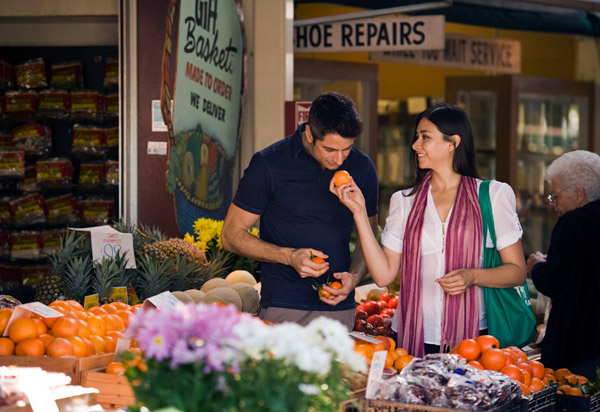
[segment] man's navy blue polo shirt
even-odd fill
[[[335,280],[332,274],[336,272],[346,272],[349,268],[351,257],[349,249],[349,242],[354,223],[352,214],[329,189],[329,183],[335,171],[324,169],[302,145],[303,124],[291,135],[256,153],[244,173],[233,201],[235,205],[248,212],[260,215],[260,239],[279,246],[295,248],[313,248],[328,255],[330,270],[319,278],[301,278],[292,266],[280,264],[261,263],[261,307],[278,307],[305,310],[346,310],[355,307],[353,292],[345,301],[335,306],[325,304],[318,299],[318,294],[313,285]],[[339,170],[348,170],[365,196],[368,215],[373,217],[378,211],[378,179],[374,164],[366,154],[353,147]]]

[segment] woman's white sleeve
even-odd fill
[[[511,186],[505,183],[496,181],[492,181],[490,185],[490,196],[495,229],[497,241],[497,249],[500,250],[514,244],[521,239],[523,232],[516,210],[516,198]]]
[[[408,215],[410,210],[414,196],[408,197],[404,196],[401,190],[392,195],[390,201],[389,214],[386,220],[385,226],[381,236],[381,243],[388,248],[402,254],[404,234]]]

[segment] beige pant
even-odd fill
[[[293,322],[304,326],[314,319],[322,316],[334,319],[339,321],[350,331],[354,328],[355,316],[355,309],[336,311],[308,311],[274,307],[270,307],[266,308],[260,308],[258,315],[260,319],[274,323]]]

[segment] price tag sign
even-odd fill
[[[100,262],[104,258],[108,258],[113,259],[119,253],[127,259],[126,268],[136,268],[133,245],[133,234],[113,233],[91,232],[92,259],[96,262]]]
[[[13,312],[7,324],[4,332],[4,336],[8,335],[9,328],[12,323],[16,320],[22,318],[30,318],[33,313],[45,318],[52,318],[65,316],[60,312],[55,310],[46,305],[45,305],[40,302],[32,302],[14,307]]]
[[[381,341],[372,336],[370,336],[364,333],[364,332],[353,331],[349,333],[349,336],[355,339],[362,340],[371,343],[380,343]]]
[[[166,291],[159,294],[149,298],[147,298],[143,305],[143,308],[154,307],[160,310],[165,310],[174,311],[177,303],[180,302],[171,292]]]
[[[135,255],[133,245],[133,238],[132,234],[126,233],[122,233],[107,225],[94,227],[84,228],[68,228],[74,230],[89,232],[91,237],[92,257],[94,262],[101,262],[103,258],[108,258],[113,259],[118,253],[126,259],[126,268],[136,268]]]
[[[380,380],[382,376],[385,365],[386,355],[387,357],[387,351],[378,351],[374,353],[372,358],[372,362],[370,367],[365,397],[368,399],[372,399],[374,389],[373,382]]]

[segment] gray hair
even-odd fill
[[[554,160],[546,170],[546,181],[551,182],[553,178],[558,178],[561,182],[563,189],[574,189],[579,186],[583,188],[589,201],[593,201],[600,198],[600,157],[598,154],[584,150],[575,150],[564,154]]]

